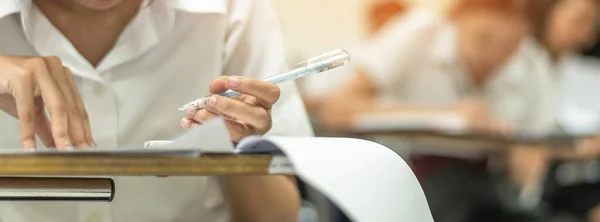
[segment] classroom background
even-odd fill
[[[434,179],[433,188],[430,183],[422,183],[436,221],[555,221],[559,222],[580,221],[600,221],[600,165],[598,161],[599,152],[589,152],[586,158],[552,160],[544,168],[538,179],[536,192],[513,191],[502,185],[508,179],[498,176],[488,161],[485,172],[473,172],[463,169],[441,171]],[[273,0],[287,41],[289,64],[332,49],[343,48],[352,52],[362,52],[357,50],[391,20],[407,15],[411,10],[424,8],[442,14],[455,7],[460,0],[314,0],[295,1]],[[597,7],[599,2],[592,0],[539,0],[535,9],[549,7],[540,26],[553,22],[579,30],[587,29],[565,37],[580,44],[553,66],[551,72],[566,76],[560,79],[559,101],[557,117],[573,123],[577,127],[563,127],[575,132],[597,127],[579,127],[588,123],[600,121],[600,100],[597,95],[600,91],[600,46],[598,39],[598,9],[583,11],[576,4],[587,1]],[[317,135],[346,135],[338,129],[327,123],[323,102],[331,101],[329,97],[357,71],[351,66],[321,75],[312,76],[298,81]],[[308,214],[318,214],[318,221],[349,221],[342,212],[309,188],[304,193],[307,204]],[[401,140],[378,137],[367,137],[389,147],[410,163],[417,164],[414,152]],[[575,21],[575,15],[587,14],[593,16],[592,22]],[[449,158],[446,154],[435,153],[437,163],[446,164]],[[533,204],[524,204],[524,199],[535,200]],[[455,203],[447,199],[465,199]],[[582,27],[588,23],[592,24],[590,28]],[[538,198],[527,198],[531,193]],[[525,161],[536,161],[527,157]],[[507,197],[500,201],[498,196]],[[451,181],[462,180],[458,184]]]

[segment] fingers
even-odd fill
[[[75,102],[75,108],[77,111],[82,126],[84,131],[85,139],[88,145],[95,147],[97,146],[94,140],[92,135],[90,122],[89,120],[89,116],[86,110],[81,96],[74,79],[73,74],[68,68],[64,68],[67,79],[72,93],[73,99]]]
[[[210,90],[212,94],[218,94],[230,89],[256,98],[256,104],[266,109],[270,109],[273,105],[279,99],[280,95],[280,91],[279,87],[272,83],[267,82],[251,78],[239,76],[229,76],[227,77],[222,77],[213,81],[210,85]]]
[[[470,127],[471,131],[482,133],[491,134],[501,136],[507,136],[513,133],[514,129],[511,124],[502,121],[498,121],[490,118],[481,117],[477,118],[470,119]]]
[[[50,75],[56,84],[56,86],[62,95],[65,111],[67,111],[68,135],[72,145],[76,147],[90,147],[87,141],[79,107],[77,106],[77,102],[74,95],[75,91],[71,85],[69,79],[66,74],[61,61],[55,57],[46,57],[44,59]]]
[[[28,72],[24,72],[16,75],[19,80],[13,82],[13,95],[15,98],[18,116],[19,116],[21,141],[23,147],[29,149],[36,149],[35,128],[35,114],[34,95],[34,91],[33,74]]]
[[[271,127],[271,117],[267,110],[262,107],[251,105],[235,99],[214,95],[209,98],[206,109],[219,115],[227,119],[233,120],[249,126],[259,133],[266,133]],[[201,117],[194,116],[195,121]]]
[[[198,126],[203,122],[219,117],[219,115],[207,110],[203,109],[196,112],[188,111],[188,117],[182,119],[181,124],[183,128],[187,130],[192,129]],[[225,123],[232,141],[238,142],[247,136],[261,134],[256,132],[252,129],[244,124],[233,120],[225,120]]]
[[[51,130],[51,126],[45,112],[44,105],[43,101],[41,97],[36,97],[34,102],[36,107],[35,116],[35,129],[36,133],[40,139],[44,144],[47,147],[55,147],[54,139],[53,139]]]
[[[55,144],[57,149],[62,150],[69,149],[68,120],[68,108],[65,103],[65,99],[63,97],[61,92],[52,76],[48,70],[50,68],[43,59],[37,59],[32,61],[36,79],[42,93],[43,100],[50,115],[51,129]]]

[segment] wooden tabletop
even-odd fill
[[[0,155],[0,176],[189,176],[212,175],[245,175],[268,174],[271,161],[273,157],[272,155],[204,155],[197,157],[173,156],[130,155],[124,156],[98,155],[88,155],[80,154],[78,155]]]

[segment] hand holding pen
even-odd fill
[[[182,119],[182,127],[186,129],[192,128],[201,123],[219,116],[224,117],[227,128],[233,141],[236,142],[250,135],[262,135],[271,129],[271,122],[270,109],[279,98],[280,94],[280,90],[278,86],[274,84],[247,77],[239,76],[224,76],[211,82],[210,87],[210,91],[213,95],[207,98],[204,109],[190,108],[186,109],[186,118]],[[229,97],[218,95],[228,90],[235,90],[241,94],[234,97]]]
[[[272,122],[270,112],[271,109],[280,96],[280,89],[276,84],[287,81],[289,81],[312,74],[319,73],[347,64],[350,58],[347,52],[343,50],[337,50],[307,60],[296,65],[297,68],[285,73],[261,80],[240,76],[223,76],[213,81],[210,85],[210,90],[211,96],[204,97],[191,102],[179,108],[179,110],[186,110],[186,117],[182,119],[181,125],[185,129],[189,129],[198,125],[207,120],[220,116],[224,118],[232,140],[236,142],[250,135],[263,135],[271,129]]]

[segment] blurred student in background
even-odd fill
[[[543,123],[551,132],[561,132],[570,127],[568,122],[559,117],[559,112],[564,111],[564,104],[559,104],[558,97],[558,87],[561,76],[558,67],[573,54],[590,46],[596,33],[596,23],[598,16],[599,0],[552,0],[546,5],[548,12],[547,17],[541,18],[540,25],[534,29],[533,36],[522,43],[520,51],[506,70],[506,76],[510,76],[512,81],[521,85],[521,91],[530,91],[525,95],[534,95],[529,99],[532,106],[538,107],[538,121]],[[549,189],[545,198],[554,212],[570,214],[580,219],[586,219],[593,222],[600,221],[600,183],[586,183],[554,189]],[[573,147],[576,149],[560,149],[554,150],[550,153],[546,150],[542,149],[525,154],[517,152],[511,157],[512,161],[528,164],[530,159],[546,159],[546,161],[576,161],[596,159],[600,156],[600,144],[595,141],[583,141],[580,147]],[[551,185],[555,185],[555,174],[547,174]],[[512,169],[515,173],[524,169],[518,169]],[[544,174],[545,170],[536,172]],[[544,176],[537,176],[540,180]]]
[[[505,93],[511,88],[502,76],[493,75],[518,51],[521,40],[529,34],[532,17],[542,16],[535,9],[535,1],[513,0],[458,0],[444,15],[432,10],[414,9],[390,22],[388,26],[365,44],[361,51],[353,56],[357,72],[333,95],[324,108],[325,124],[329,127],[341,130],[351,128],[357,115],[368,113],[385,113],[431,115],[453,115],[463,118],[472,130],[503,134],[511,132],[511,123],[527,126],[536,125],[530,122],[532,109],[526,101],[519,99],[525,95],[514,93]],[[415,172],[422,181],[436,221],[469,221],[474,208],[487,204],[493,189],[491,184],[473,183],[472,172],[486,175],[486,161],[435,157],[420,157],[412,160]],[[462,175],[451,175],[443,180],[444,184],[428,182],[428,176],[445,168],[451,169],[462,168]],[[495,215],[499,221],[509,221],[518,216],[506,215],[508,219]],[[515,181],[519,185],[525,185],[524,181]]]
[[[345,66],[338,69],[329,71],[328,75],[318,76],[311,76],[304,79],[303,94],[303,100],[307,110],[315,126],[315,130],[319,133],[319,124],[322,114],[324,103],[329,95],[329,92],[333,91],[338,84],[333,81],[341,79],[345,79],[352,70],[351,66]],[[367,29],[366,36],[371,36],[376,33],[392,18],[402,14],[408,9],[408,5],[401,0],[369,0],[365,12],[365,21]],[[353,56],[354,54],[352,49],[348,49]]]
[[[527,7],[519,1],[508,1],[462,0],[451,14],[444,17],[432,10],[417,8],[410,11],[405,15],[397,18],[388,26],[374,37],[368,40],[360,52],[354,55],[354,63],[357,71],[331,99],[327,111],[328,126],[340,129],[352,126],[352,122],[355,115],[367,112],[383,113],[396,112],[430,112],[435,113],[453,111],[462,114],[459,110],[448,110],[448,106],[454,106],[486,85],[486,81],[493,77],[493,73],[507,61],[518,48],[520,41],[528,32]],[[423,108],[413,107],[421,104]],[[351,102],[345,98],[353,98]]]

